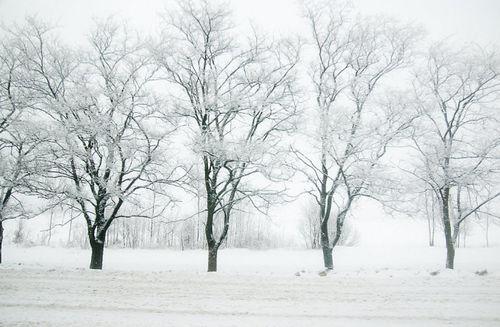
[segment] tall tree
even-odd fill
[[[258,204],[259,200],[267,201],[267,195],[274,193],[270,180],[281,175],[275,164],[279,162],[281,136],[293,129],[296,116],[294,80],[294,70],[299,58],[299,49],[297,45],[287,40],[271,42],[253,33],[246,40],[235,34],[235,28],[231,23],[231,12],[224,6],[203,1],[199,3],[188,1],[180,3],[178,11],[165,18],[167,25],[163,32],[162,46],[156,48],[156,56],[169,82],[176,86],[176,95],[181,95],[178,106],[180,114],[187,118],[193,127],[194,150],[201,160],[206,201],[203,209],[206,214],[205,235],[208,248],[208,271],[217,271],[217,253],[227,236],[232,210],[242,201],[250,201],[257,210],[264,210],[264,205]]]
[[[413,26],[404,26],[388,19],[373,18],[355,19],[347,6],[340,3],[319,2],[305,6],[305,17],[310,29],[310,78],[313,97],[311,105],[315,110],[315,132],[308,143],[308,150],[294,150],[301,165],[299,169],[306,177],[311,188],[306,191],[314,197],[318,206],[321,225],[321,244],[325,269],[333,269],[332,251],[341,237],[346,217],[355,201],[362,196],[378,197],[373,192],[382,188],[377,179],[383,166],[382,159],[391,143],[395,141],[400,133],[410,126],[411,118],[403,99],[395,96],[384,104],[377,104],[374,97],[384,78],[391,73],[407,64],[412,55],[412,48],[418,37],[418,32]],[[336,220],[334,238],[330,240],[328,228],[331,215]]]
[[[494,103],[500,94],[500,69],[498,56],[476,46],[456,49],[446,42],[441,42],[431,47],[421,69],[416,72],[415,93],[418,100],[418,111],[420,115],[417,131],[413,139],[413,147],[416,154],[414,167],[406,169],[428,190],[432,191],[433,195],[440,206],[441,216],[447,251],[446,268],[454,269],[455,248],[460,229],[464,221],[484,208],[486,204],[500,196],[498,186],[500,150],[500,127],[497,110]]]
[[[24,80],[26,76],[21,62],[22,58],[21,54],[15,47],[15,41],[8,32],[5,32],[3,41],[0,45],[0,264],[2,260],[2,249],[4,230],[3,222],[9,219],[20,218],[26,218],[30,215],[19,195],[31,193],[35,185],[35,175],[41,172],[38,159],[43,155],[36,150],[43,140],[45,132],[35,124],[32,118],[36,115],[33,109],[34,100],[33,93],[27,86]]]
[[[46,173],[44,187],[40,187],[39,193],[50,200],[53,206],[64,206],[77,212],[86,221],[87,233],[92,252],[90,264],[90,269],[102,269],[106,234],[113,221],[119,218],[132,217],[151,217],[148,205],[152,193],[168,196],[161,186],[175,183],[182,174],[175,168],[170,169],[168,156],[163,141],[175,130],[175,126],[167,124],[162,111],[164,103],[152,92],[150,85],[156,70],[153,65],[144,44],[135,33],[109,19],[98,23],[89,38],[90,49],[79,56],[61,46],[53,36],[51,29],[35,21],[20,34],[19,47],[24,56],[29,73],[29,82],[40,98],[38,106],[52,125],[49,145],[45,149],[50,155]]]

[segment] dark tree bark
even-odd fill
[[[218,248],[215,246],[211,248],[209,246],[208,255],[208,272],[216,272],[217,270],[217,260]]]
[[[336,229],[334,238],[330,245],[328,241],[328,229],[327,222],[321,225],[322,229],[321,233],[322,235],[322,242],[324,263],[327,270],[333,270],[333,256],[332,252],[338,243],[342,234],[345,218],[353,200],[351,196],[348,201],[347,206],[337,215],[336,220]],[[325,242],[323,240],[323,235],[326,235]],[[330,210],[328,210],[328,215],[330,215]],[[323,244],[328,244],[325,247]]]
[[[98,205],[95,211],[96,213],[96,219],[94,225],[90,224],[87,226],[88,232],[89,241],[91,248],[91,259],[89,269],[102,269],[103,263],[103,257],[106,237],[107,231],[109,227],[114,219],[110,217],[106,220],[104,217],[104,209],[107,202],[100,200]],[[119,210],[122,202],[120,202],[114,209],[115,211]]]
[[[453,238],[450,218],[449,205],[450,187],[446,186],[441,190],[442,210],[442,215],[446,246],[447,251],[446,264],[446,269],[454,269],[454,265],[455,249]]]
[[[101,239],[97,239],[91,240],[90,245],[91,243],[91,259],[89,268],[92,269],[102,269],[103,263],[103,257],[105,241],[104,235]]]
[[[207,222],[205,230],[206,234],[207,243],[208,249],[208,265],[207,272],[217,272],[217,252],[218,250],[217,243],[214,238],[213,233],[213,213],[209,212],[207,215]]]
[[[204,166],[204,178],[205,188],[207,195],[206,203],[207,207],[207,218],[205,228],[205,233],[208,250],[208,272],[217,272],[217,251],[226,239],[229,228],[231,212],[236,199],[236,194],[240,180],[240,178],[235,175],[234,171],[226,167],[229,171],[229,175],[223,189],[230,187],[230,192],[226,199],[228,205],[221,205],[221,200],[224,196],[223,191],[217,190],[219,169],[215,168],[213,162],[217,160],[207,156],[203,158]],[[214,234],[214,226],[216,213],[223,214],[223,227],[221,233],[217,238]],[[240,174],[243,174],[245,167],[243,164],[240,168]]]
[[[205,230],[205,234],[207,243],[208,251],[208,265],[207,272],[217,272],[217,243],[214,236],[213,232],[213,228],[215,211],[215,204],[216,192],[212,191],[212,186],[209,167],[207,163],[209,159],[204,159],[205,165],[205,184],[207,195],[207,216]]]
[[[321,244],[323,253],[323,257],[325,269],[329,270],[333,270],[333,259],[332,252],[333,248],[330,245],[329,237],[328,232],[328,220],[323,220],[321,224]]]
[[[333,270],[333,257],[332,253],[334,247],[330,245],[330,243],[328,228],[328,224],[330,216],[331,211],[332,199],[333,199],[332,194],[333,194],[332,190],[328,191],[328,172],[326,160],[326,152],[324,143],[322,148],[321,165],[321,169],[322,175],[320,182],[321,182],[320,195],[320,220],[321,224],[320,228],[321,240],[321,244],[323,255],[324,266],[326,270]]]
[[[221,245],[226,239],[229,227],[229,217],[231,209],[230,206],[224,211],[224,226],[220,235],[217,241],[214,236],[213,231],[214,218],[214,214],[213,210],[209,210],[207,214],[207,223],[205,229],[207,243],[208,249],[208,265],[207,272],[217,272],[217,258],[218,250]]]
[[[332,248],[334,248],[338,243],[342,234],[343,228],[344,219],[345,215],[341,213],[337,218],[336,229],[336,233],[334,237],[334,239],[332,243]]]

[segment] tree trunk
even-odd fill
[[[342,234],[343,228],[344,218],[343,218],[344,216],[341,212],[341,216],[343,217],[338,216],[340,217],[337,219],[336,232],[334,239],[332,243],[332,248],[334,248],[338,243]]]
[[[89,231],[89,241],[91,248],[91,260],[89,268],[92,269],[102,269],[103,263],[103,257],[104,249],[105,245],[106,231],[103,231],[104,234],[102,236],[94,237],[94,234]]]
[[[321,244],[323,253],[323,257],[325,269],[330,270],[334,269],[333,268],[333,263],[332,250],[333,250],[329,243],[328,228],[328,220],[324,220],[321,224]]]
[[[0,265],[2,262],[2,252],[3,236],[4,230],[3,226],[3,222],[4,221],[0,220]]]
[[[213,239],[212,229],[212,225],[208,225],[208,221],[212,224],[213,220],[209,219],[207,222],[206,230],[208,250],[208,267],[207,271],[210,272],[216,272],[217,270],[217,256],[218,246],[217,242]]]
[[[214,210],[215,206],[213,200],[215,197],[214,193],[207,187],[207,218],[205,228],[205,234],[207,243],[208,251],[208,267],[207,272],[217,272],[217,256],[218,244],[215,239],[213,233],[214,214]]]
[[[92,253],[91,256],[90,269],[102,269],[103,263],[104,242],[101,242],[96,240],[96,241],[91,242],[91,249]]]
[[[333,263],[332,248],[328,246],[322,246],[323,257],[325,269],[328,270],[333,270]]]
[[[215,246],[209,246],[208,255],[208,272],[216,272],[217,270],[217,258],[218,248]]]
[[[442,215],[446,246],[447,251],[446,266],[447,269],[454,269],[455,246],[454,243],[450,218],[449,209],[449,202],[450,188],[446,186],[442,191],[441,196],[442,194]]]
[[[447,251],[446,268],[449,269],[454,269],[455,249],[453,245],[450,246],[447,242]]]

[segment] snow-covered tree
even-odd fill
[[[202,181],[206,195],[206,202],[203,207],[206,214],[205,234],[208,247],[208,271],[217,271],[217,251],[226,238],[230,224],[232,211],[243,201],[250,201],[257,210],[265,211],[269,195],[274,195],[278,191],[272,184],[273,179],[285,176],[280,168],[281,137],[294,128],[294,121],[297,117],[295,99],[297,91],[294,87],[294,70],[298,61],[299,51],[297,44],[288,40],[270,41],[254,33],[246,38],[238,35],[231,21],[231,13],[226,6],[203,1],[199,2],[187,1],[179,4],[179,10],[166,17],[161,45],[155,51],[158,62],[171,85],[175,86],[174,95],[178,97],[178,112],[188,119],[192,131],[193,149],[202,161]],[[214,228],[219,223],[221,228]],[[215,235],[217,229],[220,233]]]
[[[38,108],[45,113],[45,118],[50,124],[50,142],[44,149],[50,156],[45,166],[44,184],[38,190],[40,195],[50,200],[53,206],[64,206],[75,211],[84,218],[92,252],[90,269],[102,269],[106,233],[111,225],[117,218],[138,217],[151,217],[151,209],[148,205],[151,192],[167,196],[162,205],[168,204],[168,195],[162,186],[175,183],[182,173],[169,165],[172,161],[168,156],[163,142],[175,128],[165,118],[165,104],[153,92],[150,85],[156,70],[141,39],[125,26],[109,19],[97,23],[89,38],[90,48],[78,55],[60,45],[51,34],[51,30],[34,21],[22,36],[19,47],[27,59],[26,65],[29,70],[29,81],[39,97]]]
[[[415,155],[412,159],[413,167],[406,169],[424,189],[431,191],[440,207],[441,216],[447,251],[446,268],[454,269],[455,248],[460,229],[465,220],[485,209],[487,204],[500,196],[500,189],[498,188],[500,160],[500,124],[498,118],[498,101],[500,93],[500,68],[498,55],[475,46],[457,49],[446,42],[440,42],[431,47],[421,69],[416,72],[415,87],[419,118],[413,141]]]
[[[20,196],[32,192],[35,186],[36,176],[41,172],[41,168],[37,161],[42,155],[37,149],[44,139],[44,131],[32,119],[36,115],[33,107],[36,100],[27,80],[23,63],[24,58],[22,54],[17,48],[15,32],[6,30],[3,34],[3,40],[0,44],[0,264],[2,260],[2,248],[4,229],[3,224],[5,220],[17,218],[27,218],[31,216]]]
[[[311,110],[310,117],[314,117],[313,135],[309,135],[306,149],[293,149],[301,165],[297,168],[305,175],[310,188],[306,190],[315,200],[318,206],[321,225],[321,244],[326,269],[333,269],[332,251],[342,235],[345,220],[354,202],[361,197],[366,196],[377,198],[377,194],[387,183],[382,176],[383,166],[382,159],[388,148],[411,123],[412,119],[406,103],[404,93],[396,92],[392,95],[383,96],[381,101],[377,101],[376,91],[383,88],[380,83],[391,73],[407,64],[412,55],[412,48],[418,39],[419,32],[412,26],[405,26],[386,18],[372,17],[357,18],[352,15],[348,6],[342,3],[312,2],[305,6],[305,17],[310,29],[310,60]],[[331,216],[336,220],[334,237],[331,241],[328,227]]]

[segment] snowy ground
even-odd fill
[[[442,269],[444,249],[383,247],[339,248],[337,252],[337,270],[324,278],[318,275],[321,265],[320,251],[273,250],[269,251],[223,250],[220,255],[219,273],[205,273],[205,253],[201,251],[131,250],[108,249],[105,254],[105,269],[101,271],[86,270],[90,253],[86,250],[72,249],[5,247],[5,263],[0,266],[0,326],[256,326],[500,326],[500,248],[459,249],[457,256],[457,271],[446,271]],[[488,269],[488,275],[478,276],[474,271]],[[438,270],[438,274],[434,276],[429,273]]]

